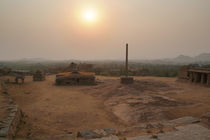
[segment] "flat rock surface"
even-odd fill
[[[176,127],[177,131],[170,132],[166,133],[158,134],[154,136],[155,135],[145,136],[141,136],[129,138],[125,139],[127,140],[156,140],[154,139],[163,140],[210,140],[210,130],[200,125],[196,124],[191,124],[189,125]]]
[[[170,123],[179,124],[187,124],[199,122],[200,121],[196,118],[189,116],[185,117],[184,117],[173,120],[169,121]]]

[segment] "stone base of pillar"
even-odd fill
[[[134,83],[134,78],[132,77],[128,77],[124,76],[122,77],[121,78],[121,83],[124,84],[130,84]]]

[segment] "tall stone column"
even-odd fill
[[[126,77],[128,77],[128,42],[126,45],[126,65],[125,63],[126,69]]]

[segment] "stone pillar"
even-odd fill
[[[198,75],[195,71],[193,74],[194,80],[193,82],[197,83],[198,79]]]
[[[190,72],[190,81],[193,82],[193,72]]]
[[[205,84],[205,74],[203,73],[201,73],[201,84]]]
[[[126,65],[125,63],[126,67],[126,75],[128,78],[128,42],[126,45]]]
[[[210,72],[207,76],[207,86],[210,86]]]
[[[200,73],[197,73],[196,71],[195,76],[195,83],[197,83],[201,81],[201,77]]]

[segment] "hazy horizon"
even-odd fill
[[[0,5],[0,60],[12,60],[26,58],[41,58],[57,60],[66,60],[70,59],[87,60],[114,60],[118,59],[123,60],[125,53],[125,43],[129,43],[129,59],[159,59],[176,57],[180,55],[195,56],[201,53],[210,53],[210,1],[204,0],[178,0],[174,1],[162,0],[117,0],[113,1],[109,0],[61,0],[57,1],[53,0],[15,0],[11,1],[1,0]],[[97,21],[93,24],[87,23],[79,19],[79,12],[87,7],[93,7],[97,14]]]

